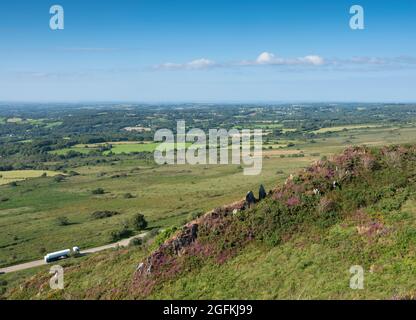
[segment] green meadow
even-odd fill
[[[317,130],[315,130],[312,132],[318,134],[320,133],[333,132],[337,132],[346,130],[365,129],[377,128],[382,127],[382,125],[368,124],[363,124],[359,125],[349,125],[341,126],[327,127],[321,128]]]
[[[410,184],[398,188],[388,185],[395,179],[390,176],[397,171],[388,171],[385,175],[375,174],[373,178],[349,186],[338,194],[354,192],[354,188],[365,188],[358,191],[364,193],[369,183],[373,189],[367,195],[372,196],[377,188],[383,191],[390,190],[391,196],[351,211],[329,224],[322,225],[308,220],[286,234],[283,241],[273,246],[262,241],[253,241],[223,262],[208,258],[204,261],[194,260],[189,255],[190,263],[188,270],[156,287],[146,298],[151,299],[351,299],[411,299],[415,293],[415,261],[416,195],[414,185]],[[47,266],[2,276],[10,290],[5,297],[15,299],[29,299],[35,297],[42,299],[135,299],[139,293],[132,283],[132,277],[139,262],[149,255],[155,246],[132,246],[127,248],[114,249],[77,259],[69,259],[61,263],[65,270],[65,290],[50,290],[44,287],[50,277]],[[230,172],[215,168],[215,174],[203,176],[208,184],[217,183],[216,188],[222,192],[232,186],[243,191],[247,183]],[[305,159],[288,159],[273,158],[271,163],[265,159],[265,172],[274,177],[274,184],[279,184],[284,180],[273,175],[274,163],[284,170],[283,177],[315,159],[307,155]],[[364,290],[354,290],[350,288],[351,273],[350,268],[355,265],[363,266],[364,275]],[[365,228],[373,219],[383,227],[384,233],[368,233]],[[358,199],[347,194],[343,199],[346,210]],[[158,174],[170,175],[175,173],[164,166]],[[215,203],[206,195],[199,202]],[[195,173],[202,174],[197,168],[188,173],[188,179]],[[414,130],[405,131],[401,137],[410,137]],[[198,191],[203,193],[207,186],[197,184]],[[258,206],[257,210],[267,209],[271,203]],[[225,175],[225,180],[218,180],[217,174]],[[186,194],[196,196],[191,190],[186,190]],[[406,175],[413,177],[414,169]],[[304,152],[310,149],[305,145]],[[370,220],[364,220],[362,214]],[[169,224],[175,224],[174,218]],[[230,192],[230,199],[235,196]],[[362,137],[368,139],[373,135]],[[402,180],[398,177],[396,183]]]
[[[97,246],[110,242],[109,233],[122,225],[125,220],[129,220],[135,213],[143,213],[149,222],[149,227],[163,227],[179,224],[188,219],[194,214],[201,213],[220,205],[242,198],[248,190],[257,189],[260,182],[271,188],[277,181],[285,179],[289,173],[306,164],[313,159],[301,159],[289,162],[278,157],[274,159],[265,159],[262,174],[249,179],[243,175],[242,168],[236,165],[215,166],[156,166],[144,164],[140,160],[121,162],[115,166],[103,165],[77,168],[78,176],[66,177],[64,181],[58,182],[51,178],[37,178],[19,182],[16,186],[5,185],[0,187],[1,197],[8,200],[0,202],[0,248],[0,265],[4,266],[41,258],[43,253],[77,245],[83,248]],[[91,213],[102,210],[118,211],[122,214],[107,219],[99,220],[91,220]],[[56,221],[61,217],[68,217],[69,225],[60,226]],[[101,195],[94,195],[91,191],[102,187],[106,192]],[[126,193],[131,194],[132,198],[125,198]]]
[[[108,155],[110,152],[114,154],[127,154],[131,153],[148,152],[152,152],[162,143],[154,142],[132,142],[111,142],[91,144],[78,144],[70,148],[64,148],[59,150],[51,151],[51,154],[64,155],[71,151],[80,152],[78,153],[87,154],[91,152],[99,152],[103,148],[111,148],[103,152],[104,155]],[[168,143],[165,146],[167,150],[171,149],[171,150],[175,149],[175,145],[173,143],[170,147]],[[192,144],[190,143],[186,143],[186,148]]]
[[[137,159],[122,160],[112,164],[99,164],[75,168],[79,175],[66,177],[63,181],[57,182],[51,177],[42,177],[18,181],[17,186],[5,185],[0,187],[0,235],[0,265],[4,266],[41,258],[43,253],[76,245],[85,248],[104,244],[110,242],[109,233],[118,228],[136,213],[143,213],[148,220],[150,228],[179,225],[194,215],[242,198],[248,190],[256,190],[261,183],[268,189],[285,180],[290,174],[320,158],[340,151],[349,145],[359,145],[363,144],[375,146],[390,144],[412,142],[416,136],[416,127],[404,127],[402,128],[374,128],[370,130],[361,129],[353,132],[342,131],[335,135],[323,138],[318,138],[314,141],[302,140],[294,141],[294,146],[277,145],[272,150],[266,149],[263,153],[263,170],[259,176],[243,176],[243,167],[236,165],[191,165],[158,166],[152,163]],[[110,210],[121,213],[108,219],[98,220],[91,219],[91,214],[99,210]],[[156,144],[114,144],[122,153],[140,146],[151,150]],[[56,221],[61,217],[67,217],[69,225],[62,226]],[[21,172],[22,176],[14,176],[16,180],[27,179],[29,172]],[[91,192],[99,187],[105,190],[104,194],[96,195]],[[31,172],[36,177],[42,172]],[[298,157],[290,157],[293,153]],[[132,196],[125,197],[128,192]]]
[[[23,181],[27,179],[31,179],[41,177],[42,175],[46,175],[48,177],[52,177],[57,175],[61,173],[60,172],[45,170],[11,170],[13,171],[8,171],[0,172],[0,185],[3,185],[8,184],[12,182]]]
[[[9,117],[11,118],[0,117],[0,125],[3,124],[17,124],[15,125],[24,124],[29,124],[35,126],[42,126],[46,128],[53,128],[59,126],[64,123],[61,121],[57,121],[45,119],[33,119],[27,118],[29,119],[24,119],[20,117]]]

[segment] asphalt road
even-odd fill
[[[107,249],[119,247],[127,247],[131,239],[138,237],[143,237],[147,234],[145,233],[126,239],[124,239],[116,243],[114,243],[98,247],[88,249],[84,250],[81,250],[81,254],[89,254],[99,252]],[[9,273],[28,269],[44,265],[46,265],[46,264],[43,259],[39,260],[21,264],[3,268],[0,268],[0,274],[5,273]]]

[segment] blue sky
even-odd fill
[[[344,0],[291,1],[263,0],[146,0],[127,1],[67,0],[43,1],[20,0],[0,2],[0,101],[112,101],[167,102],[192,101],[198,102],[267,101],[416,101],[416,0],[389,1],[383,0],[348,1]],[[55,4],[62,5],[65,15],[65,30],[52,31],[49,27],[49,8]],[[362,5],[365,13],[365,30],[352,30],[349,26],[349,8],[355,4]]]

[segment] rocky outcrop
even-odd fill
[[[250,190],[244,199],[222,207],[213,210],[185,225],[182,229],[169,239],[137,266],[133,281],[133,288],[139,288],[143,295],[148,292],[161,277],[167,277],[177,273],[181,272],[182,268],[177,259],[187,254],[201,251],[201,244],[197,242],[200,230],[224,230],[232,220],[226,218],[232,216],[239,212],[252,208],[259,200],[255,198],[254,193]],[[259,193],[259,198],[264,199],[267,195],[263,186],[260,186]],[[252,235],[248,234],[246,239],[252,239]]]
[[[136,271],[138,276],[149,275],[151,274],[155,266],[159,265],[167,261],[166,257],[168,256],[175,255],[180,256],[184,249],[193,243],[197,239],[198,231],[198,224],[194,223],[185,226],[182,231],[173,238],[163,244],[152,254],[143,262],[139,264]]]
[[[138,279],[141,277],[150,275],[155,268],[157,266],[168,261],[172,256],[181,256],[191,244],[197,240],[198,236],[198,230],[200,225],[205,225],[209,224],[209,221],[216,218],[229,215],[236,211],[244,210],[247,206],[246,201],[242,200],[229,205],[213,210],[201,217],[185,225],[182,230],[164,243],[144,261],[139,264],[136,270],[135,278]]]
[[[196,240],[198,231],[198,225],[196,224],[192,224],[187,228],[185,228],[183,232],[176,238],[172,240],[172,250],[173,248],[175,254],[179,254],[183,248],[189,245]]]

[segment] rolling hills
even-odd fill
[[[4,297],[15,299],[237,299],[410,299],[416,296],[416,145],[403,145],[377,148],[351,147],[331,159],[323,158],[297,174],[289,177],[284,184],[271,190],[265,199],[252,204],[244,200],[215,209],[190,222],[178,230],[168,229],[142,245],[110,251],[63,262],[65,270],[65,290],[53,291],[49,289],[49,276],[47,268],[40,268],[36,276],[27,276],[24,281],[19,281],[5,292]],[[361,266],[364,272],[364,288],[360,290],[350,289],[351,266]],[[9,282],[18,275],[10,275]]]

